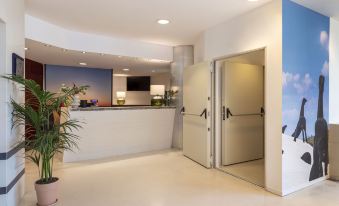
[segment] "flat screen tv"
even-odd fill
[[[127,77],[127,91],[150,91],[150,76],[139,76],[137,77]]]

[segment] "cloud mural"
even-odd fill
[[[321,72],[323,76],[328,76],[329,72],[329,65],[328,61],[325,61],[322,68]]]
[[[294,83],[293,85],[294,87],[297,91],[297,93],[302,94],[308,91],[310,88],[312,84],[312,80],[310,74],[308,73],[306,74],[305,74],[302,80]]]
[[[320,42],[323,47],[327,49],[329,48],[329,36],[328,31],[321,31],[320,34]]]
[[[289,83],[294,82],[298,82],[300,78],[300,74],[294,74],[287,72],[283,72],[283,86],[287,86]]]
[[[328,152],[327,148],[328,138],[328,128],[327,124],[328,116],[329,86],[328,82],[329,68],[329,18],[288,0],[283,0],[283,109],[283,119],[284,133],[282,134],[283,152],[283,191],[292,191],[305,186],[318,178],[324,177],[327,173],[328,161]]]

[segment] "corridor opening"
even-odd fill
[[[215,66],[215,141],[214,156],[215,154],[215,167],[229,174],[259,186],[265,187],[265,103],[265,49],[260,49],[254,51],[221,59],[216,61]]]

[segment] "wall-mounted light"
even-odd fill
[[[123,71],[130,71],[130,69],[128,68],[124,68]]]
[[[29,48],[25,47],[25,49],[24,47],[25,51],[29,50]]]
[[[79,65],[86,66],[87,66],[87,63],[83,62],[80,62]]]

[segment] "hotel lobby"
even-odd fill
[[[315,0],[197,0],[145,0],[141,1],[97,0],[1,0],[0,5],[0,123],[3,127],[0,131],[0,206],[49,206],[53,205],[72,206],[140,205],[151,206],[231,204],[235,206],[304,205],[339,205],[339,94],[339,2],[332,0],[321,1]]]

